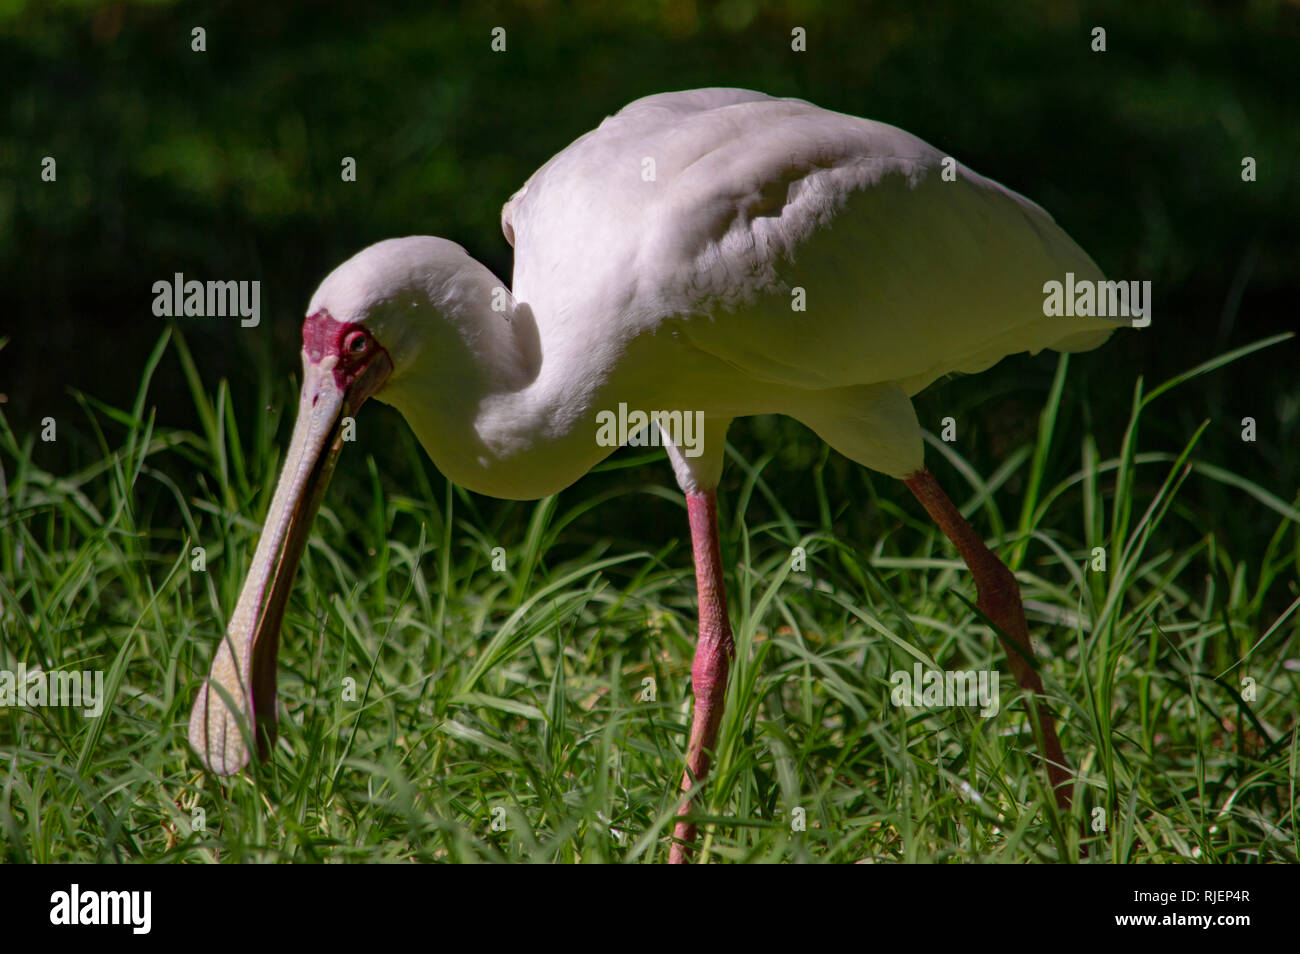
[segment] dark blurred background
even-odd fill
[[[1106,457],[1117,453],[1136,376],[1152,384],[1228,349],[1295,326],[1300,242],[1296,172],[1300,135],[1296,103],[1300,8],[1295,2],[884,2],[643,0],[635,3],[485,2],[46,2],[0,1],[0,337],[0,387],[9,424],[21,435],[36,433],[44,415],[68,422],[57,444],[36,446],[39,463],[59,473],[100,456],[72,389],[128,407],[164,320],[152,315],[152,284],[182,271],[187,278],[262,280],[262,325],[245,330],[234,320],[192,319],[179,323],[207,383],[229,378],[241,421],[256,413],[256,378],[268,365],[287,382],[296,369],[300,318],[317,281],[356,250],[385,237],[424,233],[456,239],[508,282],[512,255],[499,230],[499,207],[539,164],[622,105],[648,93],[702,86],[744,86],[899,125],[1043,205],[1112,277],[1154,282],[1154,322],[1074,361],[1065,405],[1076,434],[1084,401]],[[1177,451],[1205,417],[1214,419],[1197,456],[1219,461],[1290,501],[1296,493],[1300,407],[1297,344],[1291,340],[1173,393],[1150,410],[1142,448]],[[917,400],[922,423],[934,431],[947,413],[971,423],[959,448],[989,472],[1006,449],[1031,436],[1055,358],[1011,358],[986,375],[939,384]],[[746,452],[773,446],[795,468],[820,454],[811,433],[770,420],[733,427],[732,440]],[[168,353],[150,390],[162,426],[193,427],[195,414],[178,362]],[[1235,508],[1231,495],[1206,502],[1206,520],[1228,520]],[[1259,443],[1242,445],[1239,421],[1248,414],[1259,421]],[[44,156],[57,159],[57,183],[40,181]],[[790,50],[794,27],[807,29],[807,53]],[[358,163],[355,183],[339,179],[344,155]],[[190,50],[193,27],[206,29],[206,53]],[[1257,160],[1257,182],[1241,181],[1244,156]],[[505,27],[507,51],[491,51],[491,30]],[[1106,28],[1106,53],[1090,49],[1097,26]]]

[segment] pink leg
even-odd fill
[[[1061,811],[1068,812],[1071,804],[1072,777],[1057,735],[1052,713],[1042,701],[1043,687],[1040,677],[1030,664],[1033,654],[1017,581],[1009,569],[990,551],[976,532],[955,507],[927,469],[922,469],[904,481],[953,544],[972,572],[977,586],[977,606],[1005,635],[1008,663],[1020,687],[1038,700],[1037,711],[1042,734],[1042,747],[1048,778]]]
[[[690,795],[693,785],[707,776],[722,714],[730,660],[734,650],[728,616],[718,537],[715,491],[686,493],[697,580],[699,619],[698,641],[692,672],[694,711],[687,753],[687,767],[682,783],[683,800],[678,813],[681,817],[693,810]],[[696,836],[696,824],[678,820],[669,863],[686,863]]]

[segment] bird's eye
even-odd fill
[[[344,346],[347,351],[353,354],[361,354],[367,349],[368,343],[366,335],[360,331],[354,331],[345,339]]]

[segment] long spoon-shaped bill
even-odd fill
[[[346,390],[336,382],[334,355],[314,361],[303,351],[304,375],[297,420],[280,477],[249,572],[224,637],[216,652],[209,676],[196,698],[189,722],[189,740],[210,771],[226,777],[246,765],[254,737],[260,758],[266,758],[275,740],[277,663],[279,634],[294,575],[341,448],[343,417],[355,411],[381,381],[388,368],[370,367]]]

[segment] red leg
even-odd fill
[[[1072,775],[1058,739],[1052,714],[1042,700],[1043,686],[1040,677],[1030,664],[1033,654],[1017,581],[1011,572],[986,545],[953,504],[927,469],[922,469],[904,481],[956,548],[975,578],[978,597],[976,606],[1016,645],[1006,645],[1008,660],[1019,687],[1038,699],[1037,706],[1047,772],[1058,806],[1067,813],[1071,803]]]
[[[717,525],[715,491],[686,493],[697,580],[699,621],[698,641],[692,672],[694,711],[687,753],[687,768],[682,781],[683,798],[678,814],[682,816],[693,810],[690,795],[693,785],[707,776],[722,714],[730,660],[733,654],[733,640],[728,618]],[[696,836],[696,824],[678,820],[675,828],[669,863],[686,863]]]

